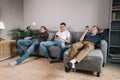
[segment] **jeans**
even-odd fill
[[[33,39],[31,40],[19,40],[17,41],[18,53],[20,56],[20,58],[16,60],[17,62],[17,64],[19,64],[30,56],[33,52],[39,45],[39,43],[38,39]],[[24,49],[22,48],[25,46],[29,48],[27,49],[26,53],[24,53]]]
[[[79,42],[72,44],[71,48],[70,55],[69,54],[70,59],[75,59],[78,63],[92,50],[94,50],[94,44],[92,42],[88,41],[83,41]]]
[[[53,46],[58,46],[60,49],[60,51],[57,58],[59,60],[62,56],[63,55],[62,52],[65,48],[65,43],[61,41],[57,40],[53,40],[55,41],[50,41],[42,42],[40,43],[40,47],[42,51],[44,56],[50,58],[51,58],[49,53],[48,52],[46,47]]]

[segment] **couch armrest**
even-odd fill
[[[103,63],[104,65],[107,61],[107,41],[105,40],[101,40],[100,43],[100,48],[103,54]]]
[[[70,61],[69,54],[71,50],[70,48],[68,49],[64,52],[63,60],[64,66],[68,68],[68,67],[67,63]]]

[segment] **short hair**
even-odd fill
[[[98,27],[94,25],[93,27],[96,27],[99,34],[100,30],[99,27]]]
[[[62,23],[59,24],[62,25],[66,26],[66,23],[62,22]]]
[[[46,30],[48,29],[44,26],[40,26],[43,28]]]

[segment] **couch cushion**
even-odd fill
[[[75,36],[75,32],[71,31],[70,32],[70,44],[77,42],[74,40],[76,39]]]
[[[47,40],[48,41],[52,41],[54,39],[55,33],[51,32],[48,32],[49,36]]]
[[[79,41],[82,34],[82,32],[76,32],[76,36],[74,37],[76,37],[75,41],[78,42]]]

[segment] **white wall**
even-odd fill
[[[24,23],[23,18],[23,0],[0,0],[0,21],[3,21],[5,24],[6,29],[2,31],[2,34],[3,38],[8,39],[11,37],[9,35],[8,37],[9,30],[13,29],[17,27],[23,27],[23,21]]]
[[[35,21],[36,23],[37,28],[42,25],[44,25],[49,28],[47,29],[53,30],[57,30],[59,25],[61,22],[65,22],[67,25],[69,30],[79,31],[83,30],[86,25],[93,26],[91,25],[96,25],[100,27],[101,28],[108,27],[109,21],[109,14],[110,0],[24,0],[24,25],[25,27],[29,25],[33,22]]]

